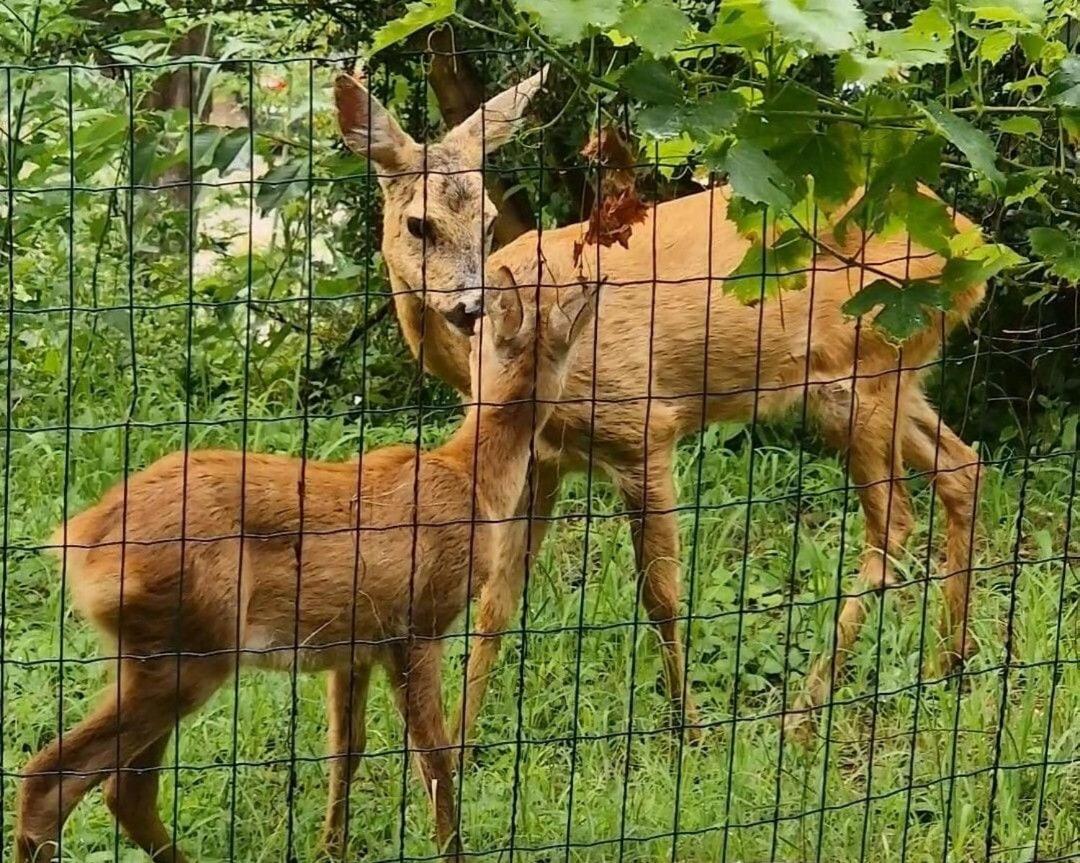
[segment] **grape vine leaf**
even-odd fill
[[[780,209],[788,209],[793,203],[793,184],[779,166],[761,149],[744,141],[737,141],[719,155],[715,162],[716,168],[727,173],[733,192],[748,200]]]
[[[454,14],[456,10],[456,0],[419,0],[407,5],[405,14],[386,23],[373,34],[371,47],[368,52],[369,56],[374,54],[391,45],[399,43],[418,31],[442,21]]]
[[[668,67],[650,56],[642,55],[624,69],[618,80],[620,87],[632,97],[648,105],[662,105],[681,104],[683,100],[683,93],[678,81]]]
[[[617,28],[620,33],[630,37],[641,47],[656,57],[664,57],[670,55],[683,39],[692,26],[691,22],[687,15],[670,0],[644,0],[623,10],[618,22]]]
[[[1046,95],[1051,104],[1069,108],[1080,108],[1080,57],[1069,57],[1063,61],[1060,67],[1051,77],[1046,91]]]
[[[852,317],[866,316],[876,308],[880,308],[873,319],[874,326],[899,343],[927,326],[931,321],[929,309],[945,310],[950,306],[947,292],[940,285],[924,280],[913,280],[901,286],[884,279],[878,279],[866,286],[844,303],[843,312]]]
[[[760,237],[754,239],[739,265],[723,280],[724,290],[746,305],[777,295],[782,290],[796,290],[805,287],[807,277],[805,265],[813,253],[813,243],[799,229],[789,229],[781,234],[771,246],[763,249]]]
[[[855,0],[764,0],[763,4],[766,12],[779,31],[786,39],[810,45],[817,53],[837,53],[855,46],[857,37],[863,33],[866,27],[864,14]]]
[[[534,17],[540,30],[557,43],[569,45],[581,41],[591,26],[603,30],[615,27],[618,21],[622,0],[513,0],[517,9]]]
[[[996,150],[989,136],[968,122],[950,111],[939,103],[932,101],[920,107],[940,132],[965,155],[973,168],[989,180],[997,191],[1004,190],[1006,177],[996,166]]]
[[[1043,259],[1050,273],[1072,283],[1080,283],[1080,239],[1059,229],[1048,227],[1038,227],[1028,230],[1028,237],[1033,252]]]

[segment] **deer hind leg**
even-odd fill
[[[434,809],[438,844],[446,859],[458,863],[462,858],[462,849],[457,830],[453,761],[449,740],[444,721],[441,687],[441,646],[438,640],[416,641],[407,648],[401,646],[392,651],[390,658],[391,679],[396,702],[406,724],[424,786]]]
[[[501,526],[507,541],[503,546],[505,553],[495,562],[491,576],[481,588],[475,625],[478,638],[470,642],[462,715],[455,721],[451,739],[461,742],[468,742],[483,704],[492,667],[499,653],[502,633],[506,631],[515,610],[520,603],[524,583],[526,562],[522,555],[525,532],[521,524]],[[561,479],[557,466],[549,463],[536,463],[533,475],[533,503],[528,512],[528,565],[535,563],[549,523],[549,518],[556,502]]]
[[[812,662],[803,691],[796,700],[795,710],[785,716],[785,730],[804,740],[809,730],[806,724],[809,712],[823,705],[829,696],[865,621],[866,609],[865,597],[858,594],[867,589],[879,592],[896,581],[890,559],[900,553],[914,525],[910,499],[905,488],[900,450],[904,432],[903,419],[895,414],[896,396],[894,378],[875,380],[872,385],[858,390],[853,421],[833,404],[823,413],[826,435],[839,445],[847,442],[850,479],[856,488],[864,512],[866,543],[861,559],[858,578],[862,588],[844,599],[837,618],[832,650]]]
[[[678,624],[680,592],[679,530],[676,509],[677,504],[671,468],[671,453],[667,453],[649,463],[647,485],[643,474],[625,473],[617,477],[617,484],[629,512],[638,576],[639,598],[657,631],[662,649],[666,687],[676,728],[684,725],[688,739],[695,740],[701,737],[699,718],[690,693],[684,690],[685,662]]]
[[[174,844],[173,838],[161,820],[157,807],[160,768],[172,733],[166,732],[134,756],[120,772],[109,775],[103,785],[104,799],[126,836],[157,863],[185,863],[186,858]]]
[[[370,663],[362,662],[347,670],[338,669],[331,671],[328,677],[328,708],[329,716],[328,751],[331,756],[329,794],[321,842],[323,853],[331,859],[345,859],[346,850],[345,845],[348,803],[351,785],[366,745],[366,706],[371,669]]]
[[[938,671],[944,674],[976,653],[976,646],[968,634],[968,625],[975,519],[981,481],[981,463],[977,453],[943,423],[920,391],[912,401],[909,434],[905,437],[904,456],[912,466],[931,475],[934,488],[945,510],[947,525],[946,574],[941,584],[946,604],[938,627],[942,648]]]
[[[201,706],[228,674],[228,663],[184,661],[178,681],[175,661],[155,661],[149,664],[127,659],[122,664],[119,691],[107,692],[97,709],[30,760],[24,771],[19,796],[15,859],[19,863],[49,859],[57,849],[62,826],[81,797],[119,767],[126,766],[169,733],[178,717]]]

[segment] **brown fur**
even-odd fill
[[[657,205],[624,248],[585,251],[584,275],[604,282],[596,319],[597,365],[593,369],[592,350],[577,350],[563,401],[541,435],[529,553],[536,554],[563,475],[593,462],[609,474],[625,500],[631,518],[642,601],[662,640],[671,703],[679,717],[694,722],[694,709],[681,689],[685,671],[678,634],[679,552],[672,464],[675,442],[712,421],[774,418],[806,399],[809,411],[832,446],[847,452],[851,477],[866,515],[866,547],[859,576],[865,586],[877,590],[895,578],[888,557],[901,549],[914,521],[903,478],[905,464],[932,477],[948,519],[947,574],[941,582],[947,604],[939,627],[943,666],[972,652],[966,628],[974,517],[980,468],[977,456],[938,416],[923,393],[923,370],[939,353],[942,334],[963,323],[984,298],[985,285],[972,285],[956,297],[953,309],[897,348],[867,325],[860,326],[842,312],[842,303],[884,271],[897,279],[936,276],[944,260],[902,237],[872,238],[862,250],[855,235],[844,248],[818,254],[807,289],[746,306],[725,293],[721,279],[735,270],[749,246],[727,218],[728,194],[719,188]],[[386,179],[384,252],[395,294],[396,310],[406,341],[428,369],[462,392],[467,392],[466,339],[446,318],[462,295],[455,282],[429,266],[423,290],[417,289],[421,257],[416,244],[402,241],[403,199],[427,182],[426,210],[440,218],[446,207],[433,192],[437,178]],[[588,229],[583,223],[522,237],[491,255],[488,267],[506,266],[524,283],[565,284],[579,278],[572,251]],[[813,662],[805,688],[787,719],[797,729],[809,709],[822,704],[865,615],[863,599],[851,595],[840,611],[833,654]],[[521,593],[523,567],[515,559],[482,591],[476,626],[484,634],[504,631]],[[470,658],[463,722],[470,728],[479,710],[499,639],[494,635],[479,643]],[[474,164],[476,124],[469,121],[426,150],[463,172]],[[470,260],[481,254],[482,218],[492,212],[487,200],[469,216],[457,212],[456,222],[470,226],[454,249]],[[343,129],[350,126],[347,108],[338,100]],[[957,215],[961,231],[972,223]]]
[[[482,402],[470,408],[461,427],[445,445],[419,456],[408,446],[379,449],[351,463],[327,463],[270,455],[211,450],[173,453],[110,490],[97,505],[70,520],[53,538],[66,558],[74,604],[120,648],[119,680],[93,713],[35,756],[26,768],[20,791],[16,861],[51,853],[67,815],[90,788],[104,780],[106,801],[129,837],[157,860],[184,860],[156,813],[157,771],[176,717],[195,711],[241,663],[273,668],[330,671],[332,783],[323,840],[332,854],[341,856],[347,790],[364,745],[364,708],[370,669],[374,663],[386,667],[434,805],[438,841],[452,859],[459,859],[451,753],[444,725],[440,680],[441,636],[467,604],[469,585],[487,582],[505,535],[521,529],[513,521],[527,478],[532,440],[562,389],[567,352],[588,319],[595,292],[578,287],[560,291],[558,308],[545,298],[542,315],[536,313],[536,290],[503,289],[491,299],[481,336],[474,336],[471,377]]]

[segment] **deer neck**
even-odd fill
[[[403,335],[413,355],[421,361],[425,370],[435,375],[461,393],[466,395],[470,392],[469,339],[449,325],[441,314],[426,307],[421,298],[392,276],[395,309]]]
[[[455,452],[458,461],[474,479],[477,503],[484,518],[496,520],[507,519],[516,515],[525,485],[533,451],[532,440],[551,412],[551,406],[534,400],[531,382],[528,387],[501,387],[499,392],[486,392],[481,404],[470,407],[461,426],[445,447]]]

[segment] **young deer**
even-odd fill
[[[501,289],[492,291],[472,342],[470,375],[478,400],[447,444],[418,456],[412,446],[385,447],[350,463],[323,463],[286,457],[209,450],[173,453],[115,487],[96,505],[59,528],[54,540],[66,563],[74,604],[118,646],[118,679],[96,710],[31,759],[22,776],[15,860],[50,860],[66,818],[85,793],[104,779],[106,801],[126,834],[157,861],[184,861],[156,811],[158,770],[176,719],[197,710],[240,664],[330,673],[331,787],[323,840],[330,854],[342,856],[347,792],[365,742],[365,701],[371,667],[385,666],[435,809],[437,839],[450,858],[460,860],[451,754],[444,724],[440,677],[441,636],[465,607],[471,585],[487,581],[504,534],[522,530],[514,521],[527,478],[531,443],[561,394],[568,355],[594,308],[595,290],[581,285],[553,291],[514,287],[507,274],[495,274]]]
[[[533,519],[529,555],[536,555],[563,476],[594,463],[610,476],[629,511],[642,601],[661,638],[670,703],[680,721],[695,722],[677,625],[680,589],[679,542],[672,465],[676,441],[715,421],[775,418],[803,402],[833,447],[844,450],[866,520],[866,545],[858,577],[869,589],[880,590],[895,579],[889,558],[899,553],[914,521],[903,479],[905,464],[931,477],[947,517],[947,573],[941,582],[946,602],[940,625],[941,655],[950,665],[972,652],[966,626],[979,462],[975,453],[941,420],[924,393],[922,379],[946,335],[981,303],[986,286],[973,283],[954,297],[954,306],[898,348],[844,314],[841,305],[863,285],[885,273],[894,279],[936,277],[945,261],[905,236],[861,238],[851,231],[846,242],[816,256],[807,289],[747,307],[723,291],[722,281],[741,262],[749,245],[727,218],[728,193],[716,187],[655,206],[644,224],[636,226],[628,246],[585,254],[579,266],[573,252],[587,230],[586,222],[523,236],[492,254],[487,263],[522,275],[542,271],[542,283],[556,285],[583,277],[605,283],[596,320],[597,349],[581,352],[569,373],[566,399],[541,434],[532,500],[522,503]],[[484,153],[508,138],[540,82],[538,76],[497,97],[438,143],[421,148],[354,79],[342,77],[336,87],[339,124],[350,147],[373,160],[386,196],[382,251],[392,282],[396,312],[407,342],[428,369],[465,394],[468,386],[467,331],[478,304],[478,282],[462,285],[461,273],[476,273],[493,207],[484,195],[479,171]],[[466,734],[476,718],[502,633],[519,600],[524,575],[523,550],[481,591],[475,627],[483,635],[470,656],[463,714]],[[822,704],[866,614],[862,597],[852,595],[839,612],[832,654],[814,661],[804,689],[786,718],[790,729],[798,727],[809,710]],[[959,230],[973,225],[956,215]]]

